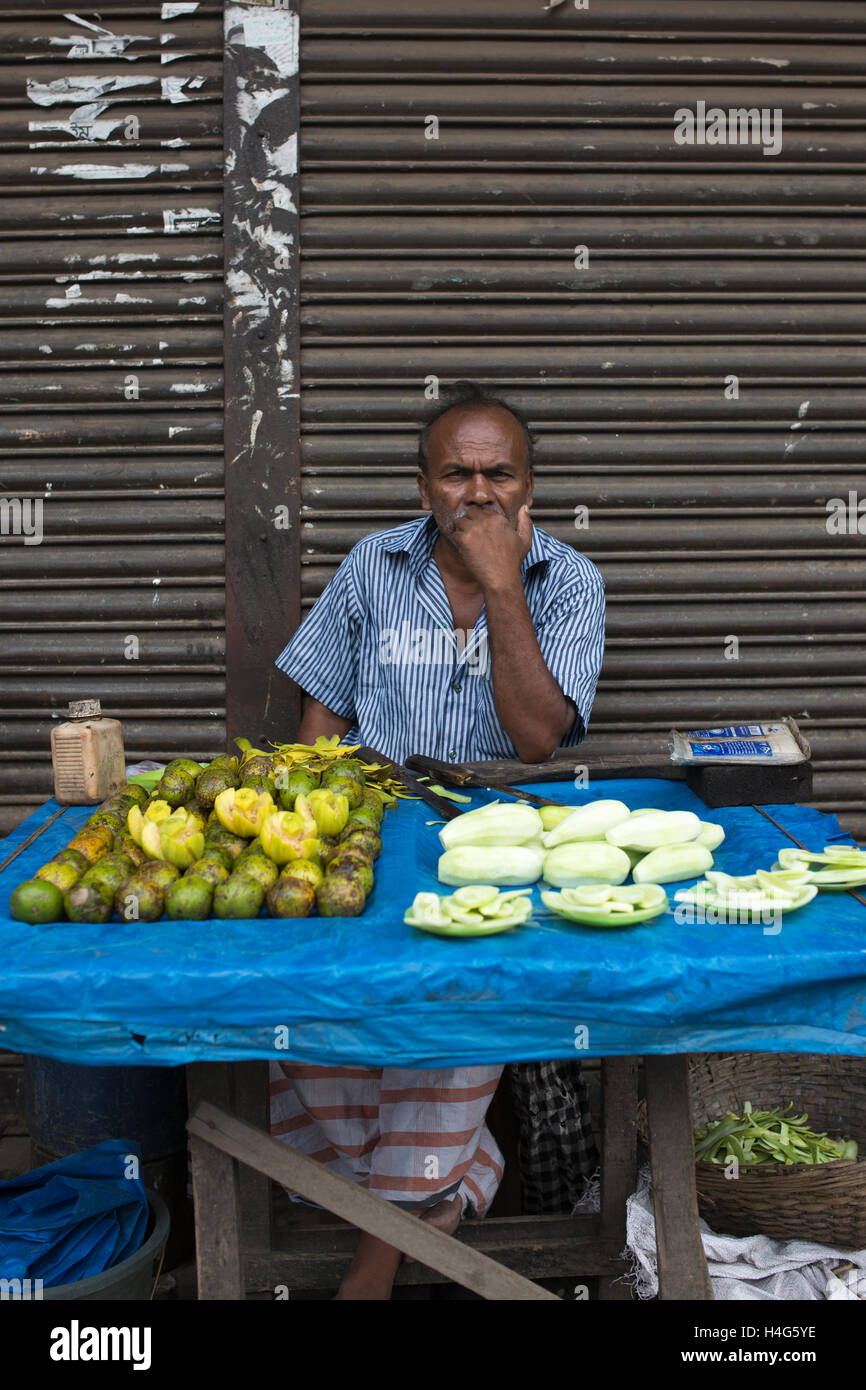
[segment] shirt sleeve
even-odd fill
[[[590,582],[574,586],[557,600],[552,610],[545,614],[537,634],[540,650],[547,666],[563,693],[575,706],[577,714],[574,722],[561,739],[560,747],[569,747],[579,743],[586,733],[604,653],[605,601],[604,584],[600,575]]]
[[[359,662],[361,629],[361,613],[354,582],[352,556],[348,555],[342,563],[288,644],[276,660],[277,667],[291,678],[310,696],[342,718],[354,719]]]

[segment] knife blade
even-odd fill
[[[450,820],[461,814],[466,808],[438,795],[421,782],[417,776],[407,768],[373,749],[365,746],[358,749],[353,756],[362,761],[383,764],[390,769],[390,774],[399,780],[445,819]]]

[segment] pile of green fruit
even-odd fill
[[[359,916],[374,885],[374,863],[383,847],[380,832],[386,806],[394,801],[388,790],[364,778],[365,765],[350,757],[333,756],[305,763],[252,749],[241,739],[242,757],[223,755],[204,767],[185,757],[170,762],[150,796],[137,784],[126,784],[95,812],[64,849],[13,892],[10,905],[13,918],[30,923],[61,921],[105,923],[117,912],[122,920],[156,921],[166,912],[171,919],[255,918],[264,906],[273,917],[306,917],[316,908],[322,916]]]

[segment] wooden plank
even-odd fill
[[[621,1273],[620,1246],[603,1246],[598,1215],[578,1216],[495,1218],[463,1222],[455,1239],[529,1279],[563,1278],[569,1279]],[[349,1266],[357,1235],[349,1225],[322,1225],[287,1229],[274,1250],[246,1250],[247,1294],[269,1292],[281,1283],[291,1288],[336,1289]],[[447,1282],[446,1275],[415,1261],[401,1265],[394,1280],[396,1285],[424,1285]]]
[[[626,1200],[635,1191],[637,1176],[637,1145],[638,1059],[634,1057],[604,1057],[602,1061],[602,1121],[601,1220],[604,1237],[622,1251],[626,1243]],[[599,1287],[599,1299],[606,1301],[630,1301],[633,1295],[630,1286],[620,1278],[602,1278]],[[618,1274],[623,1275],[629,1266],[622,1260]]]
[[[269,1178],[246,1165],[241,1165],[239,1172],[239,1184],[242,1239],[243,1248],[251,1247],[265,1249],[270,1248],[272,1239],[271,1183]],[[270,1110],[267,1061],[235,1062],[232,1067],[233,1093],[232,1112],[258,1129],[269,1132]]]
[[[241,1300],[245,1297],[242,1269],[239,1187],[237,1163],[231,1157],[191,1133],[190,1148],[196,1233],[196,1259],[199,1300]],[[188,1097],[190,1114],[205,1101],[225,1105],[230,1103],[232,1086],[231,1063],[196,1063],[186,1067]]]
[[[298,341],[298,140],[297,7],[286,4],[267,16],[271,23],[264,34],[251,9],[230,5],[225,8],[224,106],[225,181],[224,188],[225,306],[224,310],[226,601],[226,739],[245,734],[258,743],[292,736],[299,716],[299,691],[273,664],[300,620]]]
[[[406,766],[412,770],[434,774],[437,780],[448,785],[467,787],[493,787],[506,784],[529,784],[536,782],[574,781],[575,769],[586,768],[590,778],[622,778],[631,777],[685,780],[685,769],[654,753],[643,755],[635,753],[591,758],[580,747],[556,750],[549,761],[538,763],[525,763],[512,759],[490,760],[452,764],[420,755],[406,757]]]
[[[713,1295],[699,1231],[694,1159],[693,1122],[688,1081],[688,1064],[686,1055],[663,1056],[649,1055],[644,1058],[654,1210],[655,1216],[660,1298],[667,1300],[712,1300]]]
[[[555,1300],[555,1296],[478,1252],[344,1178],[206,1101],[199,1102],[186,1125],[191,1135],[252,1166],[337,1215],[439,1271],[448,1278],[489,1300]]]

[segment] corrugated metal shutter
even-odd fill
[[[310,606],[341,558],[361,535],[418,514],[413,459],[427,375],[485,379],[527,410],[541,438],[534,519],[591,556],[605,573],[609,602],[607,653],[589,738],[625,751],[641,732],[792,713],[813,743],[816,803],[865,833],[864,537],[828,534],[827,501],[862,486],[866,380],[863,340],[866,5],[678,0],[545,8],[519,0],[470,0],[416,9],[396,0],[346,5],[339,0],[303,0],[301,7],[303,604]],[[701,100],[709,106],[782,108],[784,149],[773,157],[752,146],[676,146],[674,112]],[[574,269],[574,247],[589,247],[589,269]],[[578,505],[589,507],[589,529],[574,530]],[[739,377],[739,399],[725,399],[725,378]],[[725,659],[728,636],[739,637],[739,660]],[[429,115],[439,118],[439,139],[424,138]]]
[[[122,718],[129,758],[215,753],[224,747],[224,629],[222,403],[222,11],[219,5],[107,3],[71,14],[56,0],[37,5],[11,2],[0,20],[0,120],[6,185],[0,206],[2,334],[0,338],[0,498],[43,498],[44,541],[36,546],[11,535],[2,537],[0,834],[51,793],[49,731],[71,698],[99,697],[105,713]]]

